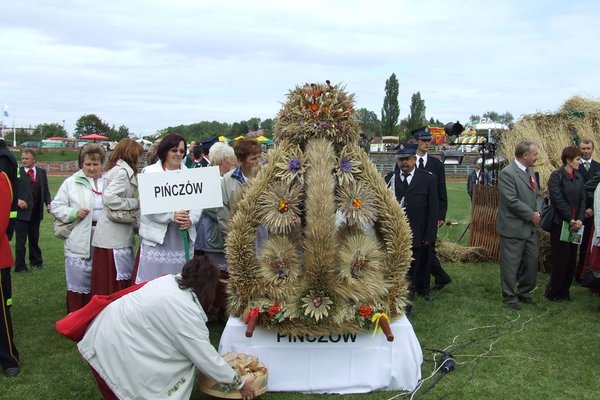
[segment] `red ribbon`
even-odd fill
[[[244,323],[248,324],[250,320],[251,320],[253,316],[257,315],[260,313],[260,309],[259,308],[255,308],[250,311],[245,319]]]

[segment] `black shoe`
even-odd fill
[[[33,268],[40,269],[45,269],[46,267],[45,265],[41,264],[39,265],[34,265]]]
[[[435,290],[440,290],[446,286],[447,284],[451,283],[451,280],[448,280],[448,281],[441,283],[436,283],[433,287],[432,289]]]
[[[521,303],[526,304],[533,305],[537,305],[537,303],[530,297],[520,297],[519,299]]]
[[[17,367],[9,367],[11,368],[6,368],[4,372],[7,377],[15,377],[20,374],[20,369]]]
[[[515,303],[511,302],[512,303],[506,303],[506,306],[511,309],[514,310],[520,310],[521,307],[519,303]]]
[[[28,269],[19,269],[21,270],[16,270],[13,272],[20,273],[31,273],[32,271]]]

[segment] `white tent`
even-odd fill
[[[138,139],[137,138],[136,142],[141,144],[144,150],[148,150],[152,144],[153,142],[146,140],[142,138]]]

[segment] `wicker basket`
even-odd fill
[[[254,384],[256,398],[257,397],[267,392],[268,374],[267,368],[255,357],[244,354],[227,353],[223,357],[241,377],[246,378],[251,374],[255,377]],[[200,390],[205,394],[219,398],[232,399],[242,399],[241,391],[235,390],[228,392],[220,390],[218,384],[212,379],[206,376],[199,371],[196,379]]]

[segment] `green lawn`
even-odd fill
[[[55,162],[72,161],[76,161],[78,156],[78,149],[70,148],[67,148],[58,150],[38,149],[34,149],[36,153],[37,157],[37,161],[42,162]],[[18,160],[21,160],[21,151],[12,151],[12,152]]]
[[[425,358],[422,368],[423,378],[429,377],[434,368],[434,352],[427,349],[445,349],[453,354],[458,363],[457,368],[421,397],[429,399],[598,399],[598,381],[596,374],[600,339],[599,298],[590,296],[585,289],[575,287],[572,292],[573,303],[551,303],[542,298],[547,275],[540,275],[540,286],[533,295],[539,306],[526,306],[519,312],[510,311],[501,304],[498,265],[489,263],[476,264],[451,264],[445,266],[454,281],[440,293],[435,293],[433,303],[417,299],[411,321],[422,346]],[[0,399],[100,399],[86,364],[78,354],[75,344],[54,332],[54,322],[65,314],[65,287],[62,242],[52,236],[51,218],[45,218],[43,225],[41,242],[47,269],[30,274],[13,274],[13,283],[15,340],[21,353],[22,373],[17,379],[0,378]],[[460,224],[441,228],[440,237],[455,241],[463,232],[470,216],[469,203],[464,183],[449,184],[450,209],[447,218]],[[398,392],[379,392],[368,394],[344,396],[348,399],[390,400],[411,398]],[[278,400],[297,399],[330,399],[333,395],[308,395],[293,393],[268,393],[261,398]],[[222,325],[210,325],[213,341],[217,344]],[[425,382],[415,398],[420,397],[431,382],[438,380],[436,376]],[[63,178],[51,177],[51,187],[53,194]],[[194,391],[193,399],[208,399],[203,394]],[[468,243],[468,232],[461,243]]]

